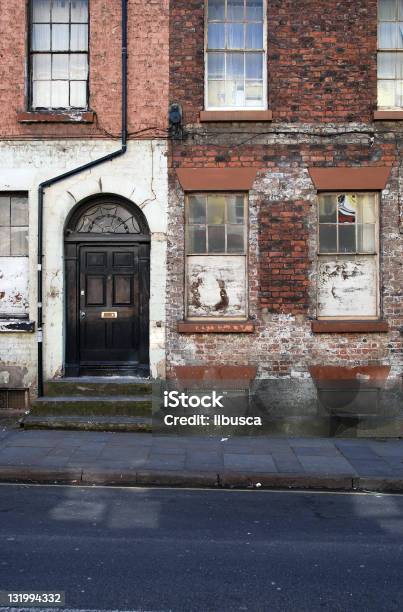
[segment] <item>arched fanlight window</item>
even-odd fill
[[[106,234],[140,234],[142,231],[138,220],[133,213],[121,204],[107,203],[99,203],[89,207],[79,216],[75,218],[75,222],[73,227],[70,226],[72,231],[77,233]]]

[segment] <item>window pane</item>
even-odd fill
[[[339,252],[343,253],[350,252],[355,252],[356,250],[355,225],[351,226],[347,225],[339,225]]]
[[[33,0],[33,22],[50,22],[50,4],[51,4],[50,0]]]
[[[62,25],[54,24],[52,27],[52,50],[56,51],[60,51],[69,50],[69,25]]]
[[[71,27],[71,42],[70,49],[73,51],[88,50],[88,25],[76,25],[72,24]]]
[[[224,79],[225,61],[225,53],[208,53],[208,77],[214,79]]]
[[[391,23],[385,22],[379,24],[378,40],[378,44],[380,49],[392,49],[396,48],[397,44],[397,28],[396,23]]]
[[[214,225],[208,227],[208,253],[225,253],[225,225],[219,226]]]
[[[4,226],[8,227],[10,224],[10,197],[6,196],[0,196],[0,226]]]
[[[188,201],[188,219],[189,223],[206,223],[206,200],[205,196],[198,196],[189,196]]]
[[[330,253],[337,252],[337,225],[323,225],[325,224],[321,225],[320,224],[319,233],[320,252],[325,253]]]
[[[403,53],[396,53],[396,77],[399,79],[403,79]]]
[[[226,57],[227,57],[226,73],[226,78],[230,80],[240,79],[244,78],[244,53],[228,53]]]
[[[244,225],[227,225],[227,253],[243,253],[245,249],[244,240]]]
[[[233,224],[243,224],[244,220],[244,196],[227,196],[227,222]]]
[[[230,23],[226,25],[227,39],[227,48],[232,49],[244,49],[245,44],[244,39],[244,24],[233,23],[233,24]]]
[[[28,227],[11,227],[11,256],[24,256],[28,255]]]
[[[28,203],[26,197],[13,196],[11,199],[11,226],[28,226]]]
[[[51,100],[52,108],[65,108],[69,107],[69,85],[68,81],[53,81],[51,85]]]
[[[69,0],[53,0],[52,13],[52,21],[57,22],[68,23],[70,17],[69,12],[70,14],[69,7],[70,3]]]
[[[396,32],[397,40],[397,48],[402,49],[403,49],[403,23],[401,22],[400,21],[397,25],[397,34]]]
[[[208,196],[207,203],[207,216],[209,224],[221,224],[225,223],[225,212],[226,200],[225,196]]]
[[[378,78],[395,78],[396,72],[396,56],[401,54],[397,54],[394,52],[382,52],[378,54]]]
[[[338,197],[338,220],[340,224],[353,224],[356,222],[357,210],[357,198],[355,194],[344,194],[339,196]]]
[[[358,231],[358,251],[364,253],[375,253],[375,224],[366,224],[364,225],[359,225],[357,229]]]
[[[261,80],[263,77],[263,53],[245,53],[246,73],[246,78],[248,79]]]
[[[10,254],[10,228],[8,227],[0,227],[0,256],[9,256]]]
[[[69,54],[54,54],[52,58],[52,79],[69,79]]]
[[[225,81],[208,81],[208,103],[209,107],[220,107],[225,106]]]
[[[70,81],[70,106],[76,108],[85,108],[87,104],[87,81]]]
[[[50,50],[50,25],[33,25],[32,30],[32,50],[37,51]]]
[[[376,220],[376,197],[372,194],[357,194],[358,208],[358,223],[370,223],[375,224]]]
[[[246,0],[246,18],[250,20],[263,20],[263,0]]]
[[[403,106],[403,81],[399,80],[398,79],[395,83],[395,105],[400,108]]]
[[[221,23],[217,24],[213,23],[208,25],[208,47],[211,49],[225,49],[225,26]]]
[[[398,3],[398,18],[401,22],[403,19],[403,0],[398,0],[397,5]]]
[[[379,15],[379,20],[392,20],[396,19],[396,0],[379,0],[379,9],[378,7]]]
[[[83,80],[87,79],[88,75],[88,65],[87,54],[71,54],[70,57],[70,78],[76,80]]]
[[[261,106],[263,99],[263,85],[262,81],[258,82],[247,81],[246,86],[246,95],[245,102],[246,106]]]
[[[244,0],[227,0],[227,20],[243,20],[244,16]]]
[[[51,54],[34,54],[32,60],[33,58],[32,70],[33,76],[33,80],[49,80],[51,77]]]
[[[245,106],[245,102],[244,81],[226,81],[226,94],[225,99],[227,107],[228,106],[242,107]]]
[[[248,24],[246,27],[246,48],[251,49],[263,49],[263,23],[258,23],[256,24]]]
[[[335,196],[321,196],[319,204],[319,223],[337,223],[337,200]]]
[[[225,13],[225,0],[208,0],[208,18],[214,20],[219,20],[224,19]]]
[[[33,81],[32,102],[32,106],[35,108],[51,108],[51,85],[50,81]]]
[[[205,227],[189,226],[188,229],[188,253],[206,253],[206,231]]]
[[[73,22],[88,23],[88,0],[71,0],[71,21]]]
[[[378,106],[382,107],[386,107],[393,108],[395,105],[395,81],[390,81],[378,80]]]

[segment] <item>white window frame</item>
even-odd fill
[[[321,259],[332,257],[336,260],[351,260],[357,257],[371,257],[375,258],[375,268],[376,272],[375,279],[376,284],[375,288],[376,294],[376,313],[370,316],[352,315],[341,315],[335,316],[319,315],[319,291],[316,292],[316,301],[317,319],[330,321],[345,320],[355,321],[360,320],[379,320],[381,312],[380,281],[380,196],[379,192],[369,191],[365,192],[359,191],[340,190],[336,192],[319,192],[317,200],[317,213],[318,217],[317,228],[317,260],[316,264],[317,278],[319,278],[319,264]],[[358,194],[363,195],[370,195],[375,196],[375,250],[373,253],[356,251],[351,253],[338,251],[334,252],[325,252],[320,250],[320,226],[322,225],[319,220],[320,201],[321,197],[330,195],[336,197],[343,194],[347,195]],[[338,238],[338,228],[337,230],[337,240]],[[358,225],[356,223],[356,232]]]
[[[246,106],[242,107],[234,106],[209,106],[208,101],[208,56],[209,52],[208,47],[208,0],[205,1],[204,41],[204,109],[210,111],[231,111],[235,112],[252,111],[263,111],[268,110],[268,80],[267,57],[267,0],[263,0],[263,98],[261,106]],[[230,50],[227,52],[237,52],[237,50]],[[224,53],[228,51],[222,50]]]
[[[249,282],[248,278],[249,242],[249,193],[244,191],[230,192],[217,192],[199,191],[185,194],[185,290],[185,298],[184,302],[185,314],[185,320],[190,321],[205,321],[212,322],[220,320],[220,317],[214,317],[206,315],[198,317],[189,315],[188,310],[189,280],[189,267],[188,263],[191,257],[235,257],[244,259],[245,277],[244,293],[245,297],[245,315],[240,317],[228,316],[223,315],[221,319],[230,322],[243,322],[248,320],[249,304]],[[188,224],[189,197],[193,195],[200,195],[204,196],[213,195],[225,196],[242,195],[244,199],[244,253],[222,253],[216,252],[192,253],[188,251]],[[207,238],[207,230],[206,232],[206,240]]]
[[[377,68],[379,65],[379,56],[385,53],[395,53],[403,55],[403,48],[380,48],[379,44],[380,40],[380,23],[399,23],[397,12],[394,20],[380,20],[380,15],[379,8],[380,0],[378,0],[377,34]],[[399,80],[395,75],[395,79],[389,78],[380,78],[377,71],[377,108],[380,110],[401,110],[403,107],[403,101],[401,106],[383,106],[379,104],[379,81],[392,81],[396,86],[396,81],[403,81],[403,77]],[[398,0],[396,0],[396,11],[398,11]],[[403,20],[403,14],[402,16],[402,22]],[[402,101],[403,99],[403,93],[402,95]]]

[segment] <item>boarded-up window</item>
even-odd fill
[[[187,318],[224,318],[243,319],[247,317],[246,281],[246,238],[247,216],[246,205],[247,199],[244,194],[194,194],[188,196],[186,202],[186,242],[187,264],[186,292],[187,298]]]
[[[26,317],[28,312],[28,199],[26,194],[2,192],[0,196],[0,318],[7,318],[15,316]]]
[[[373,193],[340,193],[336,194],[322,194],[319,198],[319,234],[318,279],[318,316],[324,318],[349,318],[354,319],[375,318],[379,315],[378,262],[378,195]]]

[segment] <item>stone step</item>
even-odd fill
[[[48,381],[44,384],[45,396],[50,397],[83,396],[122,396],[127,395],[131,396],[140,395],[150,395],[152,392],[152,381],[149,379],[133,377],[81,377],[77,378],[65,378]]]
[[[30,414],[23,419],[22,426],[26,429],[52,429],[94,431],[107,431],[142,432],[147,433],[152,431],[152,423],[151,418],[143,416],[134,417],[124,416],[91,416],[89,417],[74,415],[40,416],[33,416]]]
[[[107,417],[118,416],[144,416],[151,417],[152,409],[152,397],[148,395],[139,396],[118,395],[114,396],[59,396],[57,397],[47,396],[39,398],[32,403],[30,415],[35,416],[52,416],[68,415],[91,416],[103,416]]]

